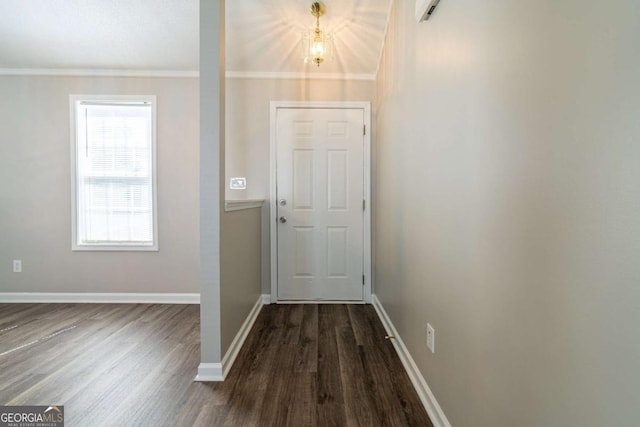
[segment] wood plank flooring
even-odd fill
[[[390,342],[384,340],[385,332],[371,305],[268,305],[263,308],[226,381],[221,383],[193,383],[199,362],[199,307],[195,305],[35,304],[0,304],[0,405],[65,405],[66,425],[83,427],[106,426],[432,426]]]

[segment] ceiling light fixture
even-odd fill
[[[302,40],[303,57],[305,63],[313,62],[319,67],[322,62],[326,59],[332,59],[333,49],[333,39],[331,34],[321,30],[319,22],[320,16],[323,16],[326,10],[326,6],[320,2],[312,2],[310,11],[312,15],[316,17],[316,28],[303,33]]]

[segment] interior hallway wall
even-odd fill
[[[640,339],[640,164],[640,3],[634,0],[615,0],[604,4],[594,0],[536,1],[442,1],[429,21],[417,24],[412,1],[396,0],[378,82],[374,224],[376,292],[453,426],[640,426]],[[436,328],[435,355],[427,350],[425,342],[427,321]]]

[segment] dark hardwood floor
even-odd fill
[[[11,304],[0,304],[0,405],[64,405],[67,426],[427,426],[432,425],[390,342],[386,341],[384,330],[371,305],[270,305],[264,307],[224,383],[198,383],[193,381],[199,362],[199,306],[193,305]]]

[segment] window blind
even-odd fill
[[[153,138],[152,105],[145,102],[95,102],[79,101],[76,106],[77,136],[76,152],[77,172],[77,245],[154,245]]]

